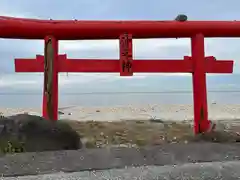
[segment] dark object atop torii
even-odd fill
[[[174,19],[177,21],[183,22],[188,20],[188,19],[187,15],[181,14],[180,14]]]

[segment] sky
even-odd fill
[[[0,15],[27,18],[50,19],[60,19],[99,20],[172,20],[179,14],[186,14],[190,20],[240,20],[240,14],[239,8],[240,4],[240,0],[232,0],[228,1],[224,0],[203,0],[199,1],[185,0],[180,1],[172,0],[165,1],[155,0],[95,0],[43,0],[39,1],[19,0],[0,0]],[[0,70],[0,88],[20,89],[24,91],[36,89],[42,89],[43,81],[42,75],[35,73],[18,74],[14,73],[14,58],[34,58],[36,54],[43,54],[43,41],[29,40],[20,40],[0,39],[0,57],[1,61]],[[119,88],[118,81],[134,85],[134,86],[143,88],[147,86],[150,80],[154,79],[156,75],[144,74],[139,74],[132,77],[119,77],[119,74],[84,74],[80,73],[70,74],[65,73],[60,74],[60,88],[71,89],[78,88],[84,86],[92,87],[92,89],[98,89],[101,85],[109,88],[114,85],[116,91]],[[140,59],[149,58],[155,59],[158,58],[174,58],[181,59],[185,55],[190,55],[190,39],[147,39],[145,40],[133,40],[134,52],[134,58]],[[102,41],[60,41],[60,53],[65,53],[72,58],[118,58],[118,53],[119,49],[117,40],[106,40]],[[214,56],[219,59],[235,59],[234,74],[240,74],[240,54],[239,50],[240,46],[240,40],[232,38],[223,39],[206,39],[205,51],[207,55]],[[167,74],[160,74],[159,81]],[[177,74],[177,76],[183,76],[183,74]],[[173,79],[172,83],[176,84]],[[172,76],[172,74],[167,75]]]

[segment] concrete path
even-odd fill
[[[231,161],[229,162],[218,162],[208,163],[188,164],[172,166],[173,165],[163,166],[143,166],[135,168],[133,167],[119,169],[115,169],[98,171],[93,171],[89,172],[89,171],[69,173],[59,173],[43,175],[34,176],[30,176],[10,178],[1,178],[4,180],[186,180],[239,180],[240,174],[240,162],[236,161]]]
[[[240,159],[240,144],[228,144],[206,143],[193,143],[191,144],[170,144],[162,146],[158,146],[139,149],[135,148],[130,148],[88,149],[89,150],[84,149],[76,151],[38,152],[40,153],[25,153],[5,156],[0,158],[0,174],[5,177],[17,176],[36,175],[57,173],[62,172],[66,173],[77,172],[82,172],[78,174],[80,176],[93,173],[96,170],[101,170],[106,173],[112,172],[106,169],[122,169],[123,172],[130,173],[130,177],[135,174],[131,167],[154,166],[159,166],[149,170],[145,170],[145,174],[152,171],[161,173],[163,174],[168,172],[164,166],[169,165],[168,167],[169,171],[173,171],[179,175],[182,165],[191,163],[192,171],[184,165],[184,169],[194,174],[198,173],[196,169],[201,168],[200,164],[196,165],[193,164],[200,163],[211,162],[210,167],[212,162],[222,162],[235,161],[240,169],[240,163],[238,162]],[[230,166],[228,171],[224,172],[225,174],[232,171],[231,176],[235,173],[239,173],[235,167],[237,166]],[[113,170],[114,176],[121,175],[120,170]],[[218,171],[222,168],[216,164],[212,167]],[[173,165],[177,165],[178,168],[169,168]],[[125,169],[128,166],[130,170]],[[139,170],[137,174],[141,174]],[[96,176],[96,179],[100,176]],[[85,171],[91,171],[89,172],[84,172]]]

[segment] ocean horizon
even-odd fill
[[[192,84],[192,80],[191,76],[159,75],[154,76],[150,75],[142,76],[136,76],[125,78],[109,76],[100,79],[101,75],[93,77],[100,78],[89,81],[84,81],[84,76],[70,74],[68,78],[60,77],[59,86],[59,107],[72,106],[117,106],[149,104],[193,104]],[[0,81],[0,107],[9,108],[42,108],[42,97],[43,79],[42,75],[37,76],[26,74],[12,74],[3,76]],[[207,76],[208,103],[215,102],[221,104],[240,104],[240,74],[232,74],[228,75],[221,75]]]
[[[131,105],[154,104],[193,104],[193,97],[192,92],[187,91],[185,92],[123,92],[112,92],[90,93],[85,93],[59,94],[59,107],[76,106],[92,107],[97,106],[124,106]],[[42,104],[42,94],[23,94],[0,94],[0,107],[9,108],[41,108]],[[240,91],[208,91],[208,103],[229,104],[240,104]]]

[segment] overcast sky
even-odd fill
[[[177,14],[187,14],[190,20],[240,20],[240,13],[239,9],[240,5],[240,0],[203,0],[199,1],[187,0],[178,1],[174,0],[163,1],[159,0],[38,0],[0,0],[0,15],[7,16],[47,19],[71,19],[94,20],[173,20]],[[14,58],[33,58],[37,54],[43,54],[43,41],[17,40],[0,39],[0,56],[1,60],[0,71],[1,75],[0,86],[15,86],[24,85],[25,87],[32,88],[38,86],[42,86],[42,76],[30,74],[26,75],[14,74]],[[134,40],[134,58],[144,59],[145,58],[181,58],[185,55],[190,55],[190,41],[187,39],[153,39],[149,40]],[[79,58],[118,58],[118,43],[116,39],[109,41],[72,41],[60,42],[60,53],[67,53],[68,57]],[[212,55],[220,59],[235,59],[234,73],[240,73],[240,40],[236,39],[208,39],[206,42],[206,55]],[[118,75],[106,74],[77,74],[67,76],[63,74],[60,80],[61,86],[68,85],[73,85],[73,83],[83,83],[96,82],[100,80],[105,81],[114,81],[119,79]],[[146,75],[141,74],[132,78],[142,78],[144,83]]]

